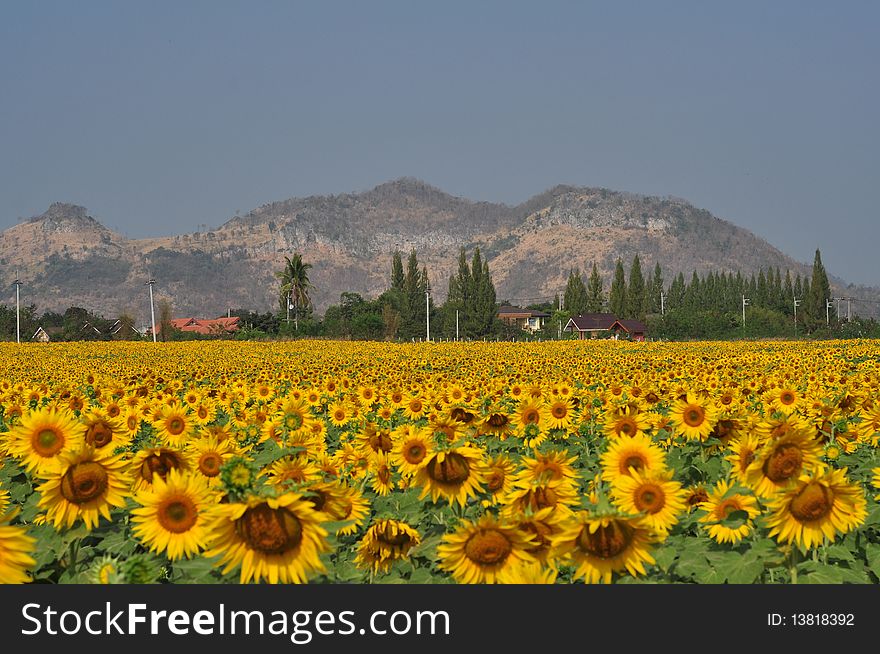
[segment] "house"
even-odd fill
[[[32,337],[32,339],[41,342],[48,342],[51,340],[49,335],[41,325],[36,331]]]
[[[637,320],[627,319],[617,319],[611,328],[617,338],[624,335],[632,340],[641,342],[645,340],[646,327],[643,323]]]
[[[608,313],[589,313],[570,318],[563,331],[572,332],[578,332],[580,339],[584,339],[586,333],[591,338],[597,338],[601,332],[610,331],[617,321],[616,315]]]
[[[545,320],[551,316],[545,312],[531,310],[513,306],[506,305],[500,307],[498,313],[498,318],[505,323],[512,326],[517,326],[526,331],[534,332],[540,330],[543,326]]]
[[[39,326],[30,340],[41,342],[50,342],[53,336],[57,337],[63,332],[63,328],[59,327],[50,327],[44,328]]]
[[[187,332],[191,332],[206,335],[224,335],[236,332],[240,329],[240,318],[236,316],[225,316],[215,319],[201,319],[193,317],[174,319],[170,321],[172,328]],[[157,324],[154,328],[157,334],[161,329]]]

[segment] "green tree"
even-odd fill
[[[579,269],[570,272],[563,299],[565,309],[572,315],[581,315],[586,311],[589,301],[587,288],[584,283],[581,277]]]
[[[826,301],[832,299],[832,294],[826,271],[821,259],[821,255],[818,248],[815,254],[809,292],[805,299],[805,303],[806,313],[812,323],[811,327],[814,328],[824,323],[826,318]]]
[[[293,311],[295,329],[298,330],[300,314],[308,315],[312,308],[311,292],[314,288],[309,279],[309,271],[313,265],[309,263],[304,263],[300,254],[296,253],[291,257],[285,256],[285,264],[284,269],[276,274],[281,283],[279,291],[279,303],[281,310],[281,315],[289,319],[290,311]]]
[[[590,275],[587,290],[587,302],[586,309],[588,313],[599,313],[603,311],[605,303],[605,296],[603,288],[603,281],[598,271],[595,261],[592,266],[592,271]]]
[[[404,287],[404,273],[401,255],[400,251],[394,251],[392,259],[391,288],[395,290],[402,291]]]
[[[616,262],[615,272],[610,291],[609,302],[611,313],[618,317],[624,316],[627,311],[627,292],[624,268],[621,260],[619,257]]]
[[[649,296],[648,310],[653,313],[661,313],[661,296],[664,291],[664,283],[661,268],[659,262],[656,262],[650,285]]]
[[[626,295],[626,313],[625,317],[640,320],[644,319],[646,300],[646,289],[644,277],[641,268],[639,257],[636,254],[630,267],[629,284]]]

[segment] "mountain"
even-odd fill
[[[636,195],[599,188],[557,186],[516,206],[462,199],[413,178],[402,178],[361,193],[293,198],[260,206],[245,215],[233,217],[214,230],[159,238],[129,239],[104,227],[81,206],[53,203],[45,213],[0,232],[0,275],[11,282],[16,275],[22,279],[22,301],[44,310],[62,311],[73,304],[111,317],[127,310],[146,325],[150,311],[145,281],[154,276],[156,297],[170,299],[176,315],[218,316],[230,308],[276,310],[278,282],[273,273],[282,268],[284,255],[298,251],[312,265],[313,298],[319,314],[345,290],[373,297],[389,286],[392,251],[416,249],[421,264],[427,265],[435,300],[443,301],[462,246],[470,253],[477,245],[488,260],[499,298],[524,305],[562,292],[570,269],[588,270],[595,260],[609,287],[615,260],[621,256],[627,268],[637,253],[647,274],[659,260],[667,285],[680,270],[689,278],[692,271],[756,271],[770,266],[806,275],[811,266],[794,260],[753,234],[679,199]],[[832,277],[838,293],[877,301],[880,290],[854,286]],[[874,303],[858,306],[859,313],[867,316]]]

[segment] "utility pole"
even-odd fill
[[[851,322],[851,298],[846,298],[847,304],[847,322]]]
[[[742,299],[742,314],[743,328],[745,328],[746,321],[745,316],[745,312],[746,306],[749,306],[750,302],[750,298],[746,298],[743,294]]]
[[[562,336],[562,322],[560,317],[558,329],[558,339],[561,340]],[[558,297],[558,309],[560,313],[562,310],[562,297],[561,293]]]
[[[661,291],[660,295],[661,305],[661,315],[665,315],[665,293]]]
[[[426,341],[430,341],[430,286],[431,285],[427,284],[426,289]]]
[[[156,331],[156,326],[154,309],[153,292],[153,286],[155,283],[155,278],[150,278],[146,283],[149,287],[149,291],[151,311],[151,329],[154,343],[157,342]]]
[[[827,300],[826,301],[826,326],[830,326],[830,309],[833,305],[833,300],[829,299]]]
[[[841,316],[840,311],[840,301],[845,298],[836,297],[838,298],[834,298],[837,302],[837,320],[839,321]]]
[[[20,288],[22,284],[21,280],[17,276],[14,282],[16,289],[16,338],[17,336],[16,342],[20,344]]]
[[[459,339],[459,309],[456,309],[456,343]]]
[[[803,301],[797,298],[794,298],[794,321],[795,335],[797,335],[797,308],[802,302]]]

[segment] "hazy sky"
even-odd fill
[[[877,245],[880,240],[880,87],[878,83],[880,3],[874,2],[412,2],[3,2],[0,6],[0,229],[45,210],[53,200],[80,203],[105,224],[133,237],[194,231],[202,223],[214,228],[239,211],[288,197],[363,190],[398,176],[416,176],[457,196],[515,204],[560,182],[684,198],[756,233],[799,260],[810,262],[817,245],[830,272],[850,281],[880,285]]]

